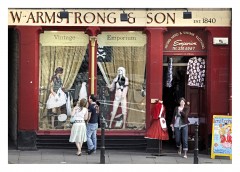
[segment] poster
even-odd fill
[[[232,158],[232,116],[222,115],[213,115],[212,135],[211,158],[215,158],[215,156],[229,156],[231,160]]]

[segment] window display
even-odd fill
[[[77,87],[75,84],[75,78],[78,78],[79,72],[84,60],[87,49],[88,41],[88,37],[86,34],[79,32],[56,32],[46,31],[40,34],[40,55],[39,78],[40,87],[39,90],[39,130],[58,129],[70,129],[70,112],[72,108],[76,98],[75,91],[72,87]]]
[[[107,123],[106,128],[110,130],[118,129],[133,130],[145,130],[146,108],[146,99],[145,94],[141,94],[146,80],[145,76],[146,56],[146,35],[141,32],[102,32],[97,39],[98,43],[97,62],[98,67],[97,76],[98,77],[97,92],[99,96],[99,102],[101,103],[100,110]]]
[[[143,89],[145,92],[146,84],[145,70],[146,62],[146,35],[141,32],[103,32],[97,36],[97,43],[98,47],[97,52],[97,97],[100,104],[100,111],[106,120],[108,129],[145,130],[146,108],[146,98]],[[70,121],[70,113],[75,104],[79,99],[88,97],[89,79],[89,50],[88,46],[89,42],[89,36],[81,32],[53,32],[47,31],[40,34],[40,53],[39,80],[40,86],[39,91],[39,130],[70,130],[71,126]],[[47,105],[60,102],[61,97],[62,104],[52,107]],[[72,39],[65,39],[68,37]]]

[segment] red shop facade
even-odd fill
[[[199,121],[199,136],[204,148],[207,149],[211,140],[212,115],[231,115],[232,100],[231,45],[231,10],[222,9],[214,10],[195,9],[192,13],[192,19],[183,19],[181,10],[173,10],[150,9],[145,17],[137,17],[147,13],[144,9],[138,10],[127,9],[128,21],[120,21],[121,10],[103,10],[99,11],[95,9],[91,12],[82,10],[68,10],[70,17],[62,20],[57,13],[61,10],[35,9],[31,10],[9,9],[9,62],[13,65],[9,68],[13,73],[9,76],[10,104],[13,108],[9,110],[9,136],[18,149],[39,149],[38,140],[44,137],[69,136],[71,127],[68,122],[69,118],[62,123],[57,116],[51,119],[49,115],[50,111],[45,108],[49,93],[49,80],[57,66],[64,67],[63,81],[66,89],[66,93],[71,99],[71,107],[73,107],[74,101],[78,99],[79,93],[85,81],[88,94],[96,94],[101,103],[102,112],[107,122],[106,139],[112,137],[116,139],[136,137],[144,139],[145,134],[151,123],[151,113],[156,100],[162,100],[167,110],[166,118],[169,134],[171,138],[170,124],[172,116],[172,112],[178,98],[185,97],[190,103],[190,120]],[[111,83],[116,76],[119,66],[126,68],[126,75],[129,80],[129,88],[127,96],[127,117],[124,122],[121,116],[124,110],[118,107],[116,117],[120,116],[120,120],[114,120],[110,128],[111,116],[113,109],[114,90],[112,93],[106,86]],[[200,58],[205,61],[205,76],[202,86],[189,86],[187,70],[189,59]],[[168,66],[170,58],[172,62],[172,83],[170,87],[166,85]],[[194,136],[194,127],[190,125],[189,140]],[[146,149],[152,149],[155,145],[147,141]],[[68,113],[63,107],[57,115]],[[55,19],[49,18],[50,14],[56,15]],[[100,139],[101,132],[99,127],[98,135]],[[23,14],[28,17],[21,18]],[[125,121],[126,127],[122,128]]]

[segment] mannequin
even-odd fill
[[[55,71],[55,73],[51,78],[50,83],[51,81],[51,90],[50,88],[51,93],[50,95],[54,97],[57,93],[59,88],[62,88],[63,84],[62,81],[61,76],[63,73],[63,68],[61,67],[57,67]],[[51,121],[52,129],[56,128],[55,127],[54,125],[55,117],[56,117],[59,112],[60,114],[60,107],[57,107],[53,105],[51,108],[52,108]]]
[[[167,129],[166,124],[164,125],[165,121],[166,122],[164,119],[164,123],[161,123],[162,118],[166,119],[166,114],[164,104],[163,106],[163,101],[158,100],[157,102],[156,100],[155,106],[153,108],[152,114],[152,118],[151,125],[147,131],[145,138],[155,139],[162,140],[169,140],[169,137]]]
[[[126,124],[127,106],[126,107],[127,100],[127,96],[128,86],[129,82],[127,77],[125,75],[125,68],[123,67],[119,67],[117,71],[118,73],[114,80],[113,80],[112,84],[108,86],[110,90],[111,91],[116,90],[115,92],[115,98],[113,104],[113,109],[111,113],[111,117],[110,121],[109,128],[111,128],[113,120],[115,117],[116,113],[118,109],[119,104],[121,103],[121,106],[123,118],[123,127],[121,128],[125,129]],[[115,88],[116,86],[116,89]]]

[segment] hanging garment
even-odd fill
[[[188,81],[188,85],[191,86],[204,87],[205,77],[205,60],[203,58],[199,57],[194,57],[189,59],[187,67],[187,75],[189,75]]]
[[[86,82],[83,82],[79,93],[79,100],[82,100],[80,99],[85,98],[87,100],[88,100],[87,93]]]
[[[67,115],[69,115],[70,117],[71,113],[71,103],[70,98],[70,94],[68,91],[68,96],[66,104]]]
[[[66,104],[66,102],[67,98],[65,93],[63,92],[61,88],[59,88],[55,96],[52,93],[50,94],[46,104],[46,108],[49,109],[55,108],[57,107],[61,107],[62,105]]]
[[[167,77],[166,82],[166,87],[170,87],[168,88],[172,87],[172,82],[173,78],[172,73],[172,63],[173,59],[172,58],[168,58],[168,68],[167,75],[166,79]]]
[[[165,119],[166,114],[164,105],[161,103],[159,102],[158,101],[154,107],[152,116],[152,120],[151,125],[147,131],[145,138],[153,139],[164,140],[169,140],[169,137],[167,129],[166,124],[163,123],[166,122]]]

